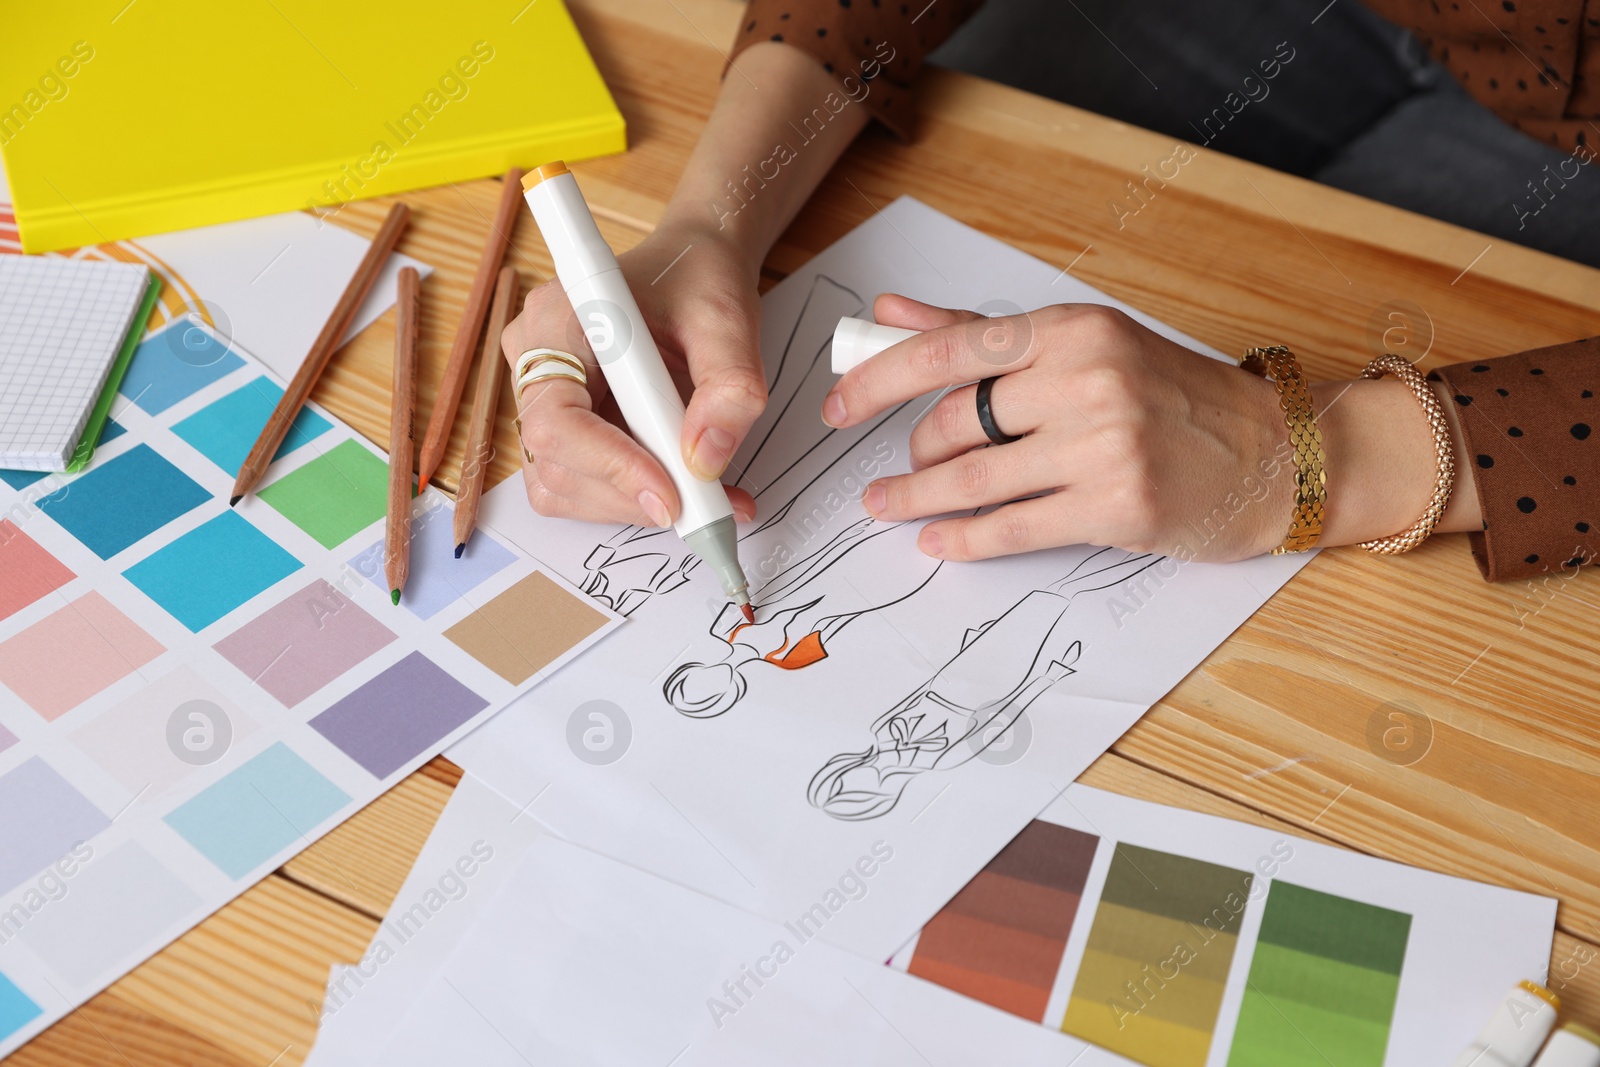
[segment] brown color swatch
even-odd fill
[[[511,684],[521,684],[607,623],[606,617],[578,596],[572,594],[539,572],[525,577],[444,632],[447,638]]]
[[[1099,841],[1094,835],[1037,820],[1030,824],[923,927],[909,968],[909,972],[1033,1021],[1041,1021],[1080,901],[1081,892]]]

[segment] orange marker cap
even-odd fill
[[[1531,981],[1525,980],[1519,983],[1521,988],[1547,1002],[1554,1010],[1559,1011],[1561,1007],[1561,1000],[1554,992]]]
[[[545,179],[569,173],[568,168],[562,160],[557,160],[539,166],[523,175],[521,182],[522,187],[525,192],[531,189]]]

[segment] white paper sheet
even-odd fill
[[[1072,828],[1097,838],[1075,913],[1064,914],[1071,927],[1042,1022],[1052,1030],[1060,1028],[1085,959],[1116,845],[1124,844],[1239,870],[1251,878],[1228,979],[1214,1018],[1208,1067],[1228,1065],[1248,979],[1260,993],[1280,997],[1261,975],[1250,977],[1264,915],[1271,909],[1275,882],[1410,916],[1400,977],[1388,1027],[1387,1063],[1407,1067],[1446,1067],[1473,1038],[1508,990],[1523,979],[1542,979],[1550,958],[1557,902],[1553,899],[1448,876],[1335,848],[1245,823],[1148,802],[1075,784],[1038,817],[1042,822]],[[931,925],[982,912],[993,929],[1003,929],[1027,896],[1020,893],[1001,904],[1003,895],[975,888],[967,904],[942,910]],[[891,965],[915,973],[950,973],[949,940],[918,961],[919,940],[898,951]],[[1029,961],[996,946],[982,963],[993,978],[1014,980]],[[1048,862],[1045,856],[1027,856],[1027,833],[998,862],[1000,875]],[[1307,982],[1298,989],[1301,998],[1336,1017],[1350,1006]],[[1305,1049],[1281,1048],[1277,1060],[1285,1064],[1323,1062]],[[1037,916],[1018,916],[1014,929],[1031,929]],[[1127,995],[1120,1002],[1124,1009],[1138,1008],[1138,1001]],[[1137,1032],[1140,1020],[1128,1015],[1127,1026]]]
[[[385,1042],[343,1063],[392,1065],[470,1063],[480,1067],[627,1065],[808,1067],[828,1063],[881,1067],[936,1067],[990,1063],[1119,1067],[1130,1062],[857,957],[633,869],[546,836],[531,844],[510,881],[482,912],[469,934],[403,1017],[391,1019]]]
[[[829,431],[817,414],[830,385],[828,341],[840,315],[862,315],[878,291],[893,290],[947,306],[996,310],[996,299],[1031,308],[1064,301],[1114,302],[1064,273],[909,199],[900,199],[827,250],[764,297],[762,342],[773,399],[734,465],[756,496],[762,522],[742,529],[741,555],[753,584],[759,624],[740,631],[717,585],[671,531],[618,530],[538,517],[528,507],[518,478],[487,494],[483,520],[631,620],[584,668],[512,707],[450,755],[521,804],[562,837],[773,919],[789,921],[838,898],[836,882],[876,848],[893,851],[861,896],[827,908],[822,938],[870,958],[885,959],[1020,828],[1304,564],[1304,557],[1268,557],[1230,566],[1187,564],[1078,547],[974,564],[938,564],[913,546],[920,525],[868,521],[858,501],[872,475],[909,469],[907,434],[926,402],[916,402],[854,431]],[[1202,345],[1140,315],[1159,332],[1203,351]]]
[[[1406,914],[1411,920],[1384,1062],[1399,1067],[1446,1067],[1516,980],[1542,975],[1549,956],[1556,901],[1376,859],[1252,825],[1074,785],[1039,820],[1095,837],[1079,897],[1056,898],[1071,926],[1043,1024],[1005,1015],[921,981],[885,982],[881,968],[787,927],[761,920],[535,832],[533,821],[469,773],[441,817],[360,968],[334,967],[331,998],[309,1067],[439,1062],[572,1064],[701,1063],[923,1063],[888,1033],[897,1029],[929,1063],[1123,1064],[1131,1062],[1105,1050],[1088,1051],[1057,1033],[1096,919],[1115,846],[1123,843],[1250,872],[1253,878],[1206,1060],[1209,1067],[1229,1064],[1245,981],[1264,982],[1252,969],[1274,880]],[[991,936],[980,955],[964,963],[999,989],[1036,967],[1041,949],[1039,882],[1017,879],[1019,865],[1061,866],[1060,853],[1018,858],[1031,829],[1011,845],[1008,887],[955,909]],[[494,853],[453,897],[444,893],[423,931],[404,941],[393,931],[463,857],[486,851]],[[1280,1048],[1281,1065],[1323,1064],[1316,1050]],[[915,941],[897,954],[891,968],[904,972],[916,949]],[[773,945],[780,939],[794,952],[779,965]]]
[[[359,1062],[392,1027],[390,1021],[404,1017],[489,902],[516,869],[524,852],[540,832],[536,822],[469,773],[457,786],[361,961],[353,965],[334,965],[322,1005],[313,1006],[321,1018],[317,1041],[304,1067],[332,1067]]]

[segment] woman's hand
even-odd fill
[[[708,480],[719,477],[767,401],[759,347],[759,308],[755,271],[742,251],[712,226],[665,223],[618,261],[671,374],[685,392],[691,388],[681,449],[692,472]],[[588,367],[588,388],[568,379],[552,379],[530,386],[516,399],[522,428],[523,472],[530,503],[540,514],[601,522],[670,526],[681,510],[673,482],[659,463],[628,434],[566,295],[555,280],[528,293],[522,313],[507,326],[501,337],[502,352],[513,367],[522,352],[543,346],[580,356]],[[740,522],[754,517],[754,501],[746,491],[730,487],[727,491]]]
[[[944,559],[969,560],[1082,542],[1166,554],[1182,560],[1230,561],[1264,553],[1282,543],[1294,507],[1296,466],[1274,383],[1174,344],[1113,309],[1095,305],[1059,305],[1007,319],[987,319],[886,294],[875,303],[877,322],[925,332],[878,355],[845,375],[823,403],[824,422],[847,427],[927,392],[998,375],[991,394],[991,412],[1002,433],[1026,435],[1011,443],[990,446],[976,417],[975,384],[956,389],[931,408],[911,433],[914,473],[876,480],[863,495],[864,507],[879,520],[900,521],[1001,504],[983,515],[930,522],[918,539],[922,551]],[[1351,544],[1402,531],[1423,511],[1436,476],[1435,449],[1427,422],[1406,385],[1391,379],[1320,383],[1311,388],[1329,474],[1322,545]],[[1477,493],[1456,427],[1456,489],[1439,531],[1478,529]]]

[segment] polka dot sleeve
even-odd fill
[[[799,123],[825,124],[829,117],[856,103],[898,135],[909,140],[913,131],[912,83],[925,58],[983,3],[978,0],[749,0],[732,52],[733,57],[754,43],[771,40],[791,45],[814,57],[840,84],[840,93],[830,99],[815,101],[815,109],[796,118]]]
[[[1473,553],[1485,577],[1491,580],[1526,578],[1592,563],[1600,551],[1600,432],[1600,337],[1483,361],[1450,365],[1435,372],[1454,396],[1481,502],[1484,529],[1470,535]]]

